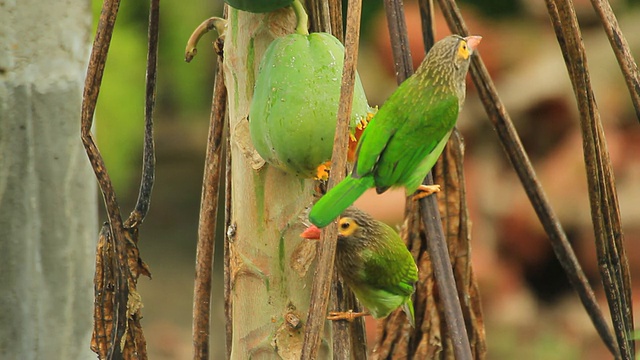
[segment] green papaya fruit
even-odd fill
[[[274,40],[267,49],[261,61],[257,77],[249,115],[250,133],[255,148],[265,161],[287,172],[306,178],[315,177],[317,167],[331,159],[342,76],[344,56],[344,46],[329,33],[312,33],[308,35],[292,34]],[[350,127],[352,135],[359,121],[366,118],[369,109],[365,93],[357,73],[356,75]]]
[[[237,9],[249,12],[258,13],[264,13],[269,12],[291,5],[293,2],[293,0],[224,0],[227,4]]]

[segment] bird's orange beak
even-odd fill
[[[311,239],[316,240],[320,239],[320,229],[314,225],[311,225],[304,231],[300,234],[301,237],[307,239]]]
[[[467,43],[468,48],[470,49],[471,53],[475,52],[476,49],[480,42],[481,42],[482,38],[481,36],[469,36],[465,38],[464,38]]]

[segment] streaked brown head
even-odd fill
[[[363,242],[375,236],[378,230],[377,231],[376,221],[368,214],[352,206],[346,209],[342,214],[338,220],[338,240],[358,241],[359,240]],[[307,239],[320,239],[320,229],[314,225],[310,225],[300,236]]]
[[[441,85],[447,87],[453,86],[459,98],[461,104],[464,100],[465,94],[465,78],[469,68],[471,57],[476,50],[482,38],[481,36],[470,36],[464,37],[457,35],[450,35],[435,43],[426,56],[421,65],[416,71],[416,75],[421,77],[421,81],[430,81]]]

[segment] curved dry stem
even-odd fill
[[[210,31],[214,29],[217,31],[219,37],[223,36],[226,30],[227,20],[222,18],[216,17],[211,17],[200,24],[193,32],[189,38],[187,42],[185,53],[185,60],[188,64],[196,56],[197,52],[197,45],[202,36]]]
[[[143,168],[138,198],[133,211],[125,222],[125,227],[131,228],[136,227],[142,223],[148,212],[150,204],[151,193],[155,178],[155,150],[153,130],[153,118],[156,94],[158,46],[159,36],[159,0],[152,0],[150,4],[148,36],[148,48],[146,78],[145,101],[144,115],[145,123],[143,157]]]

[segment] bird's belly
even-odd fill
[[[393,311],[405,303],[405,297],[390,293],[384,290],[364,286],[358,287],[350,286],[361,303],[371,314],[375,318],[383,318],[390,314]]]

